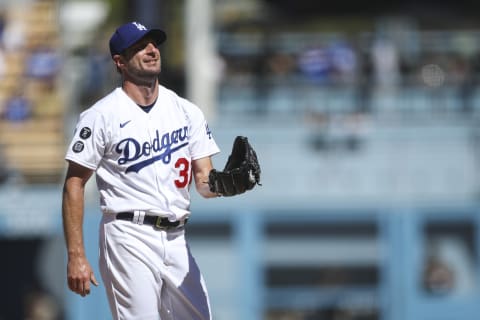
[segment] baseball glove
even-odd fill
[[[209,174],[209,185],[210,191],[220,196],[232,196],[243,193],[248,190],[251,190],[256,184],[260,185],[260,177],[261,171],[257,156],[255,151],[249,143],[247,137],[237,136],[234,142],[231,154],[230,155],[223,171],[211,170]]]

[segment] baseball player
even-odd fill
[[[101,275],[107,294],[113,319],[175,319],[180,320],[211,319],[209,300],[204,281],[185,239],[185,225],[190,215],[190,187],[193,180],[197,191],[205,198],[236,195],[251,189],[259,183],[260,169],[255,153],[245,137],[237,137],[226,167],[223,171],[213,170],[211,156],[220,152],[202,112],[197,106],[159,84],[158,79],[161,69],[160,44],[166,40],[166,34],[161,29],[149,29],[136,21],[120,26],[111,37],[109,44],[112,60],[122,79],[121,85],[81,114],[66,155],[68,167],[63,190],[62,216],[68,257],[67,278],[69,289],[82,296],[89,295],[92,284],[97,286],[98,282],[86,257],[83,238],[84,187],[95,172],[102,214],[99,232],[99,260]]]

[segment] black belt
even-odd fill
[[[183,226],[187,223],[188,219],[174,221],[170,221],[167,217],[163,217],[151,215],[145,215],[143,220],[143,224],[151,225],[157,228],[162,229],[169,229],[178,228]],[[116,214],[116,219],[131,221],[133,221],[135,215],[134,212],[121,212]]]

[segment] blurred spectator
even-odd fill
[[[430,256],[427,261],[424,272],[424,287],[427,292],[434,294],[445,294],[451,292],[454,287],[454,276],[453,272],[445,262],[434,256]]]
[[[458,91],[458,97],[461,103],[461,111],[468,113],[472,112],[474,108],[472,101],[472,98],[475,92],[476,86],[473,66],[470,60],[466,57],[460,56],[456,56],[452,62],[452,81],[457,85]]]
[[[6,51],[9,52],[15,51],[23,49],[25,42],[25,28],[23,19],[18,19],[14,17],[15,12],[9,12],[13,17],[9,17],[4,25],[2,40]]]
[[[13,122],[19,122],[24,121],[30,118],[32,114],[32,106],[31,102],[23,93],[23,89],[17,89],[5,102],[5,104],[2,116],[3,119]]]
[[[36,79],[53,83],[60,70],[60,57],[56,49],[53,45],[51,39],[47,38],[46,40],[41,42],[34,48],[32,50],[26,62],[26,74],[30,77]]]
[[[331,70],[331,65],[328,52],[323,48],[319,46],[309,48],[300,53],[298,59],[298,65],[301,72],[311,80],[321,82],[327,81],[329,73]]]
[[[357,70],[357,58],[355,52],[349,43],[342,41],[331,43],[331,45],[328,48],[329,55],[331,63],[332,70],[336,79],[344,83],[352,83],[355,79],[355,74]]]
[[[301,72],[313,81],[330,81],[346,83],[351,83],[355,80],[355,76],[357,67],[357,59],[356,54],[350,44],[344,41],[336,41],[325,47],[321,47],[321,46],[309,48],[299,54],[298,61],[298,66]]]
[[[391,87],[399,84],[400,79],[399,66],[399,58],[397,49],[392,41],[391,41],[385,37],[379,37],[374,42],[372,48],[372,62],[375,84],[381,87]]]
[[[0,9],[0,42],[3,46],[4,37],[4,33],[6,25],[6,12]]]

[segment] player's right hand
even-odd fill
[[[85,257],[76,257],[74,258],[69,258],[67,266],[67,276],[68,286],[70,290],[84,297],[90,293],[90,283],[95,284],[93,285],[98,286],[98,283],[96,279],[92,269],[89,263]]]

